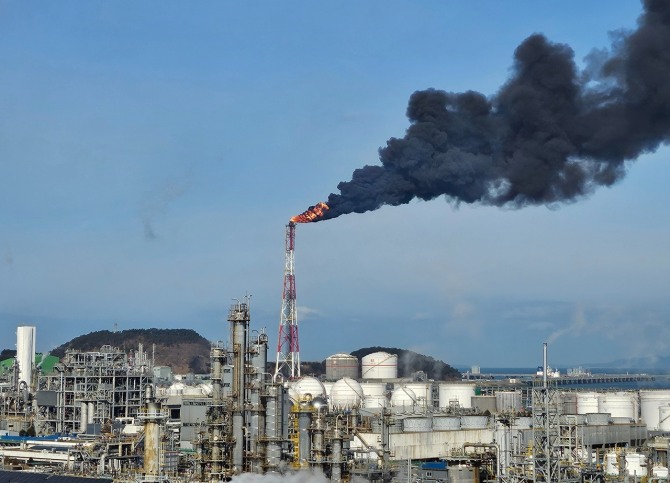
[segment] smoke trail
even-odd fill
[[[588,65],[581,73],[576,67],[570,47],[550,42],[542,35],[532,35],[520,44],[514,54],[513,74],[494,97],[488,98],[477,92],[454,93],[431,89],[415,92],[410,98],[407,113],[410,124],[403,139],[391,138],[379,152],[382,166],[365,166],[354,171],[351,181],[338,183],[339,194],[330,194],[327,203],[330,208],[320,219],[328,219],[352,212],[362,213],[387,205],[405,204],[415,198],[430,200],[444,194],[450,201],[514,207],[575,201],[589,194],[598,186],[610,186],[625,175],[625,163],[668,142],[670,133],[670,5],[667,0],[644,0],[644,12],[638,21],[638,29],[630,33],[618,32],[610,51],[595,51],[587,57]]]

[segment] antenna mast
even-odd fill
[[[291,221],[286,225],[285,248],[285,263],[283,289],[282,304],[280,318],[277,354],[275,373],[275,379],[279,373],[292,379],[300,377],[300,364],[298,334],[298,328],[294,266],[295,230],[296,224]]]

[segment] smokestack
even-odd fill
[[[417,91],[410,97],[407,113],[410,123],[404,138],[392,138],[378,151],[381,165],[365,166],[354,171],[352,179],[338,184],[339,193],[331,194],[318,217],[306,218],[300,221],[319,221],[354,212],[361,213],[387,205],[402,205],[414,199],[430,200],[443,195],[450,201],[519,208],[529,205],[552,205],[576,201],[589,195],[599,186],[611,186],[625,175],[625,161],[655,150],[670,138],[670,3],[665,0],[643,0],[644,9],[636,31],[618,34],[610,50],[594,51],[586,58],[587,65],[582,72],[576,67],[570,46],[551,42],[539,33],[528,37],[515,50],[512,76],[492,98],[475,91],[456,93],[433,89]]]

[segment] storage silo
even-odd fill
[[[363,391],[360,384],[356,380],[346,377],[336,381],[331,390],[329,401],[332,408],[345,410],[349,409],[360,408],[362,404],[364,397]]]
[[[329,356],[326,360],[326,379],[333,381],[336,381],[345,377],[356,379],[359,377],[359,362],[357,358],[349,354],[340,353]]]
[[[439,408],[447,408],[451,406],[456,405],[462,408],[472,408],[472,398],[475,394],[476,384],[468,383],[453,383],[448,382],[444,383],[439,383],[438,390]]]
[[[393,379],[397,378],[397,355],[384,352],[376,352],[367,355],[362,358],[362,379]]]
[[[19,381],[24,381],[30,389],[32,385],[32,373],[35,362],[36,342],[36,330],[35,326],[19,326],[17,329],[17,349],[16,360],[19,365]]]

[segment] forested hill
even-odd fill
[[[440,360],[408,350],[395,348],[381,347],[367,347],[351,352],[351,355],[356,356],[361,362],[363,357],[375,352],[383,352],[398,355],[398,377],[408,377],[418,371],[424,371],[427,375],[428,379],[439,380],[450,380],[461,379],[461,373],[449,365]]]
[[[113,332],[106,330],[98,331],[77,337],[51,351],[52,355],[62,358],[66,351],[71,349],[79,351],[98,351],[104,345],[120,348],[125,351],[137,351],[140,343],[144,345],[144,350],[150,356],[155,355],[154,363],[158,366],[170,366],[174,373],[181,374],[190,372],[200,374],[209,372],[211,343],[192,329],[163,329],[151,328],[149,329],[131,329]]]

